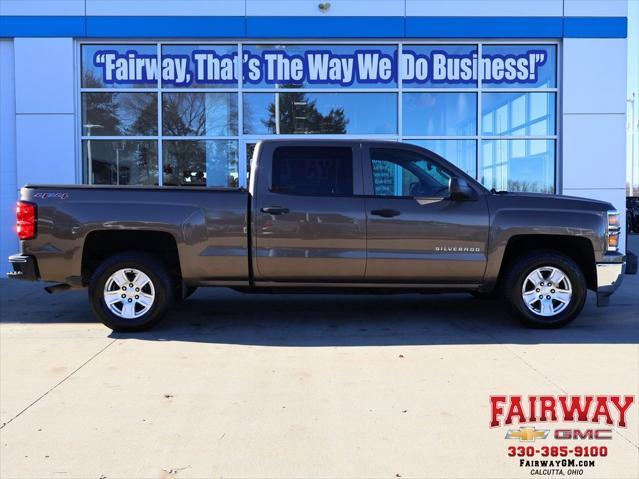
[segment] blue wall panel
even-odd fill
[[[403,38],[405,34],[405,19],[401,17],[247,17],[247,37],[272,38],[280,38],[284,37],[295,38]]]
[[[157,38],[295,38],[509,38],[534,38],[555,39],[564,37],[575,38],[625,38],[627,34],[627,17],[372,17],[253,17],[231,16],[15,16],[0,16],[0,37]]]
[[[88,16],[86,23],[86,36],[91,38],[102,37],[166,38],[177,37],[181,38],[188,37],[245,37],[245,17],[214,17],[166,16],[143,17],[137,16]]]

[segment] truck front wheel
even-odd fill
[[[148,329],[161,319],[173,301],[173,293],[174,289],[171,278],[162,262],[147,253],[130,251],[113,255],[102,262],[94,272],[89,283],[89,297],[92,308],[95,313],[105,325],[115,331],[130,332]]]
[[[506,288],[506,297],[515,316],[527,326],[537,328],[559,328],[569,323],[576,318],[583,308],[585,302],[587,290],[585,278],[579,266],[570,258],[557,252],[545,250],[540,250],[528,254],[516,260],[509,272],[505,282]]]

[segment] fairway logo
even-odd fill
[[[490,406],[491,412],[490,427],[498,427],[515,423],[521,425],[528,423],[549,422],[589,422],[595,424],[601,423],[618,427],[627,427],[627,413],[635,398],[633,395],[583,395],[560,396],[544,395],[523,397],[519,395],[503,396],[490,396]]]
[[[522,427],[517,430],[509,430],[506,435],[504,439],[519,439],[519,441],[533,442],[537,439],[546,439],[550,431],[548,430],[538,430],[533,427]]]

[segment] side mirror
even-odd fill
[[[476,199],[476,195],[475,191],[471,188],[467,181],[463,178],[451,177],[449,181],[449,185],[450,199],[454,201],[471,201]]]

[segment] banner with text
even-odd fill
[[[400,55],[394,50],[363,46],[353,47],[345,53],[343,47],[336,50],[319,46],[297,47],[291,50],[274,48],[243,50],[241,67],[244,84],[249,87],[275,85],[290,86],[346,87],[350,86],[371,87],[395,86],[399,78],[407,85],[475,86],[480,78],[484,84],[537,85],[554,86],[554,46],[496,46],[494,53],[487,47],[480,58],[476,48],[460,52],[458,47],[451,51],[435,46],[422,46],[404,47]],[[229,52],[229,48],[195,47],[186,52],[184,48],[175,53],[163,53],[159,61],[157,55],[135,49],[130,46],[120,46],[116,49],[108,47],[94,49],[92,60],[94,72],[105,85],[130,85],[155,83],[159,76],[165,86],[230,86],[237,84],[239,68],[237,52]]]

